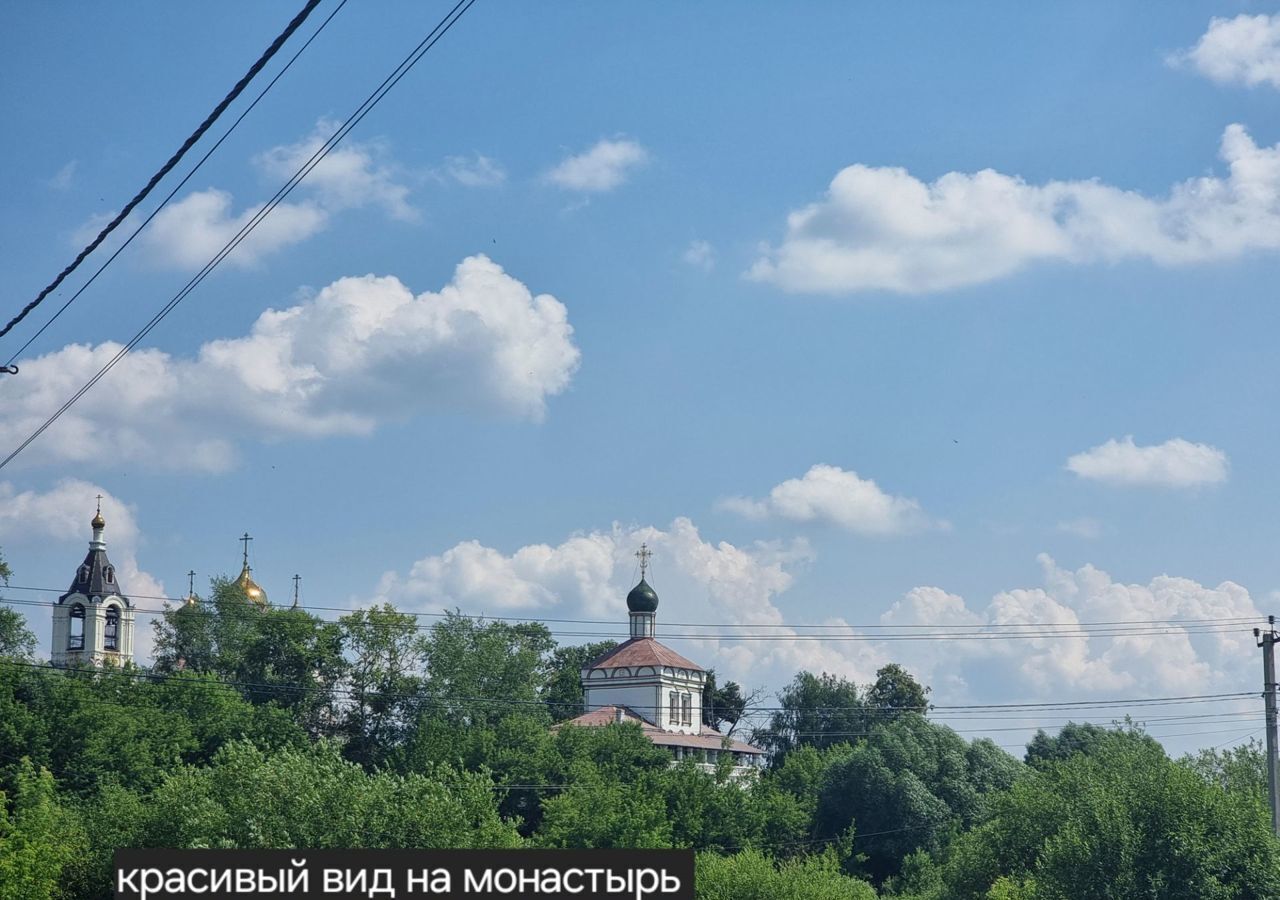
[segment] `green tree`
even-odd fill
[[[1280,896],[1280,843],[1271,833],[1266,811],[1251,799],[1225,792],[1190,769],[1169,760],[1159,746],[1118,731],[1095,743],[1090,753],[1080,753],[1031,771],[994,802],[988,819],[954,843],[944,867],[945,898],[1071,898],[1075,900],[1117,900],[1140,897],[1167,900],[1226,900],[1230,898],[1272,898]]]
[[[211,673],[218,672],[216,611],[193,597],[192,601],[172,609],[166,603],[163,615],[153,620],[153,670],[163,674],[181,671]]]
[[[425,714],[443,718],[457,725],[479,723],[493,724],[516,709],[541,709],[547,671],[546,660],[555,645],[547,626],[537,623],[487,622],[450,612],[445,618],[433,625],[424,646],[427,674],[422,693]]]
[[[545,700],[553,721],[564,721],[584,713],[584,694],[581,682],[581,670],[591,662],[618,646],[616,641],[608,640],[581,645],[558,647],[552,652],[549,664]]]
[[[15,610],[0,607],[0,657],[27,659],[34,654],[36,642],[35,636],[26,626],[25,618]],[[12,572],[0,552],[0,586],[8,586]]]
[[[913,712],[923,715],[929,710],[927,697],[932,688],[920,685],[913,676],[897,663],[890,663],[880,668],[877,672],[876,680],[866,694],[865,703],[869,709],[877,711],[877,715],[882,718],[889,718],[905,712]]]
[[[380,764],[403,741],[411,723],[415,700],[421,687],[426,648],[415,616],[398,612],[388,603],[381,607],[353,612],[339,620],[348,661],[347,678],[350,690],[349,704],[344,713],[343,726],[348,757],[368,765]]]
[[[1180,763],[1199,775],[1207,782],[1217,786],[1229,793],[1251,798],[1264,808],[1268,801],[1268,791],[1266,759],[1262,743],[1255,738],[1245,743],[1229,749],[1207,749],[1183,758]]]
[[[715,670],[708,670],[704,684],[702,702],[702,720],[705,725],[718,732],[724,723],[730,726],[728,734],[732,734],[748,705],[748,698],[742,694],[740,685],[730,680],[721,687],[717,683]]]
[[[865,705],[857,685],[841,677],[825,673],[818,675],[805,671],[797,674],[793,680],[779,695],[779,710],[772,715],[768,726],[754,733],[753,742],[773,752],[774,763],[779,764],[790,751],[802,746],[813,746],[820,749],[857,740],[866,734]]]
[[[237,583],[221,577],[212,580],[210,600],[168,610],[156,624],[155,669],[160,672],[191,671],[212,674],[235,684],[246,698],[257,704],[275,703],[289,709],[301,725],[314,735],[327,734],[336,729],[337,716],[334,691],[345,672],[342,628],[299,609],[261,608],[251,601]]]
[[[357,764],[344,759],[336,746],[322,740],[303,750],[287,749],[268,755],[246,743],[231,744],[221,750],[209,767],[188,767],[171,773],[150,797],[138,840],[141,846],[302,848],[367,847],[453,848],[466,847],[513,847],[521,842],[513,827],[498,816],[490,781],[483,775],[439,767],[430,772],[401,775],[389,772],[367,772]]]
[[[834,854],[822,854],[778,862],[756,850],[747,850],[730,856],[722,856],[711,853],[699,853],[696,862],[696,887],[698,900],[874,900],[877,892],[868,884],[841,872],[839,859]]]
[[[78,817],[58,800],[52,775],[46,770],[37,768],[24,758],[17,769],[11,798],[0,792],[0,900],[45,900],[61,895],[65,869],[86,851],[88,842]]]
[[[827,769],[815,815],[815,836],[834,839],[855,825],[859,834],[857,849],[864,858],[865,870],[876,884],[897,873],[903,859],[918,848],[931,852],[942,849],[952,831],[972,825],[985,815],[992,795],[1011,786],[1024,767],[989,741],[968,743],[948,727],[935,724],[912,712],[873,730],[869,736]]]
[[[0,657],[22,660],[28,660],[33,657],[36,644],[36,637],[26,626],[26,619],[15,610],[0,607]]]

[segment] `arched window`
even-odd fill
[[[72,606],[70,613],[70,626],[68,638],[68,650],[84,650],[84,629],[85,609],[82,604],[77,603]]]
[[[88,583],[90,576],[90,568],[86,565],[82,565],[79,570],[78,575],[78,579],[81,584],[85,584]]]
[[[113,651],[118,651],[118,643],[120,612],[119,608],[113,605],[107,607],[105,620],[104,635],[104,650]]]
[[[106,583],[114,583],[114,570],[112,566],[107,566],[104,571]]]

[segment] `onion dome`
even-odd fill
[[[243,591],[248,599],[257,606],[265,608],[268,604],[267,594],[251,577],[251,568],[246,561],[234,584]]]
[[[629,611],[633,613],[654,613],[658,607],[659,599],[655,591],[642,576],[641,580],[629,593],[626,598]]]
[[[91,527],[95,530],[100,530],[105,528],[105,521],[99,508],[91,522]]]

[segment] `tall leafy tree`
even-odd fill
[[[34,653],[36,641],[34,634],[26,627],[26,620],[18,611],[6,608],[0,608],[0,657],[6,657],[22,659],[30,658]],[[7,586],[13,573],[0,552],[0,586]]]
[[[346,751],[349,758],[367,764],[376,764],[385,760],[389,752],[402,742],[412,722],[414,705],[422,683],[423,668],[426,660],[426,646],[415,616],[398,612],[389,603],[379,607],[354,612],[339,619],[348,665],[349,702],[343,714],[342,730],[347,740]]]
[[[564,721],[584,713],[584,694],[581,682],[581,670],[591,662],[617,646],[617,641],[608,640],[599,642],[555,648],[550,657],[545,698],[550,715],[554,721]]]
[[[899,664],[891,663],[880,668],[876,674],[876,680],[868,690],[865,699],[866,706],[882,718],[910,712],[923,715],[927,712],[928,704],[927,698],[932,689],[922,685]]]
[[[35,635],[27,628],[25,617],[15,610],[0,607],[0,657],[22,660],[30,659],[34,655],[36,643]]]
[[[1266,810],[1252,799],[1223,791],[1186,766],[1171,762],[1157,744],[1136,740],[1121,731],[1096,743],[1091,753],[1079,753],[1029,773],[994,803],[989,818],[955,842],[945,866],[943,896],[960,900],[986,897],[1109,900],[1148,897],[1166,900],[1215,900],[1280,897],[1280,843],[1271,832]]]
[[[495,723],[514,710],[541,710],[547,675],[547,658],[556,644],[546,626],[539,623],[488,622],[449,612],[446,618],[433,625],[424,646],[427,674],[423,689],[423,715],[442,718],[455,724]]]
[[[969,826],[982,818],[993,795],[1011,786],[1024,767],[989,741],[967,742],[948,727],[932,723],[915,713],[909,713],[875,730],[827,769],[815,815],[815,835],[833,839],[853,826],[861,836],[856,847],[865,860],[865,870],[877,884],[896,873],[903,858],[917,849],[940,851],[952,830]]]
[[[801,746],[812,746],[820,749],[856,740],[866,733],[866,706],[858,686],[847,679],[826,673],[818,675],[805,671],[797,674],[791,683],[781,691],[778,698],[780,709],[772,715],[768,727],[755,731],[753,742],[773,752],[775,765],[780,763],[787,753]]]
[[[61,896],[65,870],[87,850],[87,836],[78,818],[57,796],[53,776],[46,770],[38,769],[24,758],[17,772],[11,796],[0,793],[0,900],[47,900]]]
[[[709,670],[704,684],[702,702],[702,719],[704,724],[715,730],[719,730],[724,724],[729,726],[728,733],[732,734],[742,717],[751,699],[743,695],[739,684],[730,680],[721,687],[717,682],[715,670]]]

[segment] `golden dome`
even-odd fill
[[[242,571],[234,583],[243,591],[248,599],[256,605],[265,608],[269,603],[265,592],[251,577],[251,569],[247,562],[243,566]]]

